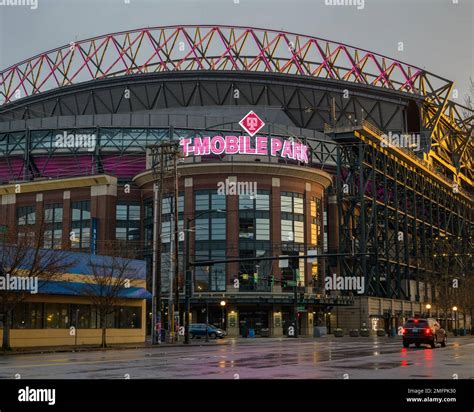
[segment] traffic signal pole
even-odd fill
[[[294,337],[297,338],[298,336],[298,317],[297,296],[297,287],[298,289],[297,282],[297,269],[293,268],[293,272],[294,284],[293,288],[294,294],[293,298],[294,318],[294,323],[295,327],[294,332]]]
[[[190,243],[189,239],[190,237],[190,219],[186,217],[185,224],[185,254],[184,258],[185,274],[185,338],[184,343],[189,345],[190,341],[189,325],[190,321],[190,309],[191,289],[192,277],[191,270],[189,262],[190,252],[189,253]]]

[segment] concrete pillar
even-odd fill
[[[328,211],[327,209],[328,217],[328,222],[327,220],[328,228],[328,249],[329,253],[337,253],[339,249],[339,233],[338,210],[337,197],[334,193],[328,196]]]
[[[0,225],[6,226],[6,232],[7,237],[13,238],[17,232],[16,225],[16,194],[6,194],[1,196],[0,207]]]
[[[271,233],[272,251],[274,256],[281,255],[281,218],[280,209],[281,205],[280,186],[280,178],[272,177],[271,207],[270,211],[271,217]],[[274,260],[272,264],[272,270],[276,280],[281,280],[281,273],[278,260]],[[274,284],[273,291],[275,293],[281,292],[281,284],[278,282]],[[275,287],[279,285],[279,290]]]
[[[226,216],[227,246],[227,259],[239,258],[239,210],[238,195],[227,195],[227,204],[226,202],[227,210]],[[238,289],[233,287],[233,281],[237,278],[240,266],[239,262],[232,262],[227,264],[227,282],[233,293],[238,292]],[[237,182],[237,176],[228,176],[229,182]]]
[[[71,192],[68,190],[63,192],[63,211],[62,234],[62,249],[68,249],[71,247],[70,240],[70,231],[72,230],[71,225]]]
[[[300,315],[300,322],[301,326],[300,333],[301,336],[312,336],[313,326],[313,320],[314,322],[312,310],[307,312],[301,312]]]
[[[238,311],[236,306],[231,306],[227,312],[227,320],[226,325],[227,323],[227,335],[230,337],[238,337],[240,333],[239,328],[239,318]]]
[[[305,244],[304,253],[307,254],[308,252],[308,245],[311,245],[311,225],[312,221],[311,210],[311,200],[312,190],[311,183],[307,182],[305,183],[304,208],[304,236]],[[311,275],[312,267],[312,263],[305,259],[304,270],[304,285],[300,285],[306,287],[306,293],[312,293],[312,279]]]
[[[113,184],[103,184],[92,186],[90,194],[91,198],[91,219],[95,217],[98,221],[97,230],[97,253],[102,253],[106,251],[108,241],[115,238],[115,228],[114,221],[110,222],[110,218],[115,217],[116,213],[117,185],[117,181],[115,178]],[[91,245],[93,235],[91,226]]]
[[[280,306],[274,306],[272,311],[271,314],[271,321],[270,325],[271,331],[271,336],[274,337],[279,337],[283,336],[282,310]]]

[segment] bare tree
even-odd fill
[[[472,325],[474,310],[474,279],[472,275],[464,275],[460,281],[459,300],[460,310],[463,315],[463,328],[468,327],[467,321],[467,315],[470,315],[471,327]]]
[[[17,234],[10,230],[3,238],[3,242],[0,246],[0,312],[3,316],[3,328],[2,351],[11,350],[10,341],[10,335],[12,316],[14,309],[33,293],[40,293],[48,281],[56,280],[69,267],[73,264],[72,258],[62,251],[43,249],[45,222],[44,216],[39,218],[35,224],[21,227]]]
[[[107,256],[90,255],[89,266],[91,273],[87,278],[83,287],[83,292],[90,300],[99,317],[99,322],[102,332],[101,347],[105,348],[107,345],[106,334],[107,336],[107,317],[115,312],[118,306],[124,303],[123,293],[128,289],[136,284],[139,279],[133,267],[127,251],[122,249],[121,245],[110,241],[104,248],[104,252]]]

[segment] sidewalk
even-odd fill
[[[251,338],[233,337],[235,338],[216,339],[218,340],[211,339],[207,343],[204,338],[198,339],[192,339],[190,346],[181,341],[173,343],[161,343],[156,345],[152,345],[148,337],[145,343],[123,344],[109,344],[106,348],[102,348],[98,345],[81,345],[76,347],[71,345],[67,346],[49,346],[37,347],[15,348],[8,352],[4,352],[0,350],[0,357],[4,356],[30,354],[57,353],[68,352],[72,353],[77,352],[102,351],[118,350],[141,349],[152,348],[156,349],[161,348],[190,347],[217,345],[222,345],[233,344],[237,342],[242,343],[254,343],[258,341],[275,341],[289,338],[284,337],[272,338]]]

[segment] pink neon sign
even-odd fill
[[[268,155],[281,157],[299,161],[304,163],[308,163],[308,147],[301,143],[290,140],[282,140],[278,138],[271,138],[260,136],[253,138],[249,136],[215,136],[211,137],[204,137],[184,138],[180,140],[180,145],[185,157],[192,155],[197,156],[208,155],[212,154],[216,155],[227,154],[225,155],[242,154],[246,154],[267,156]]]

